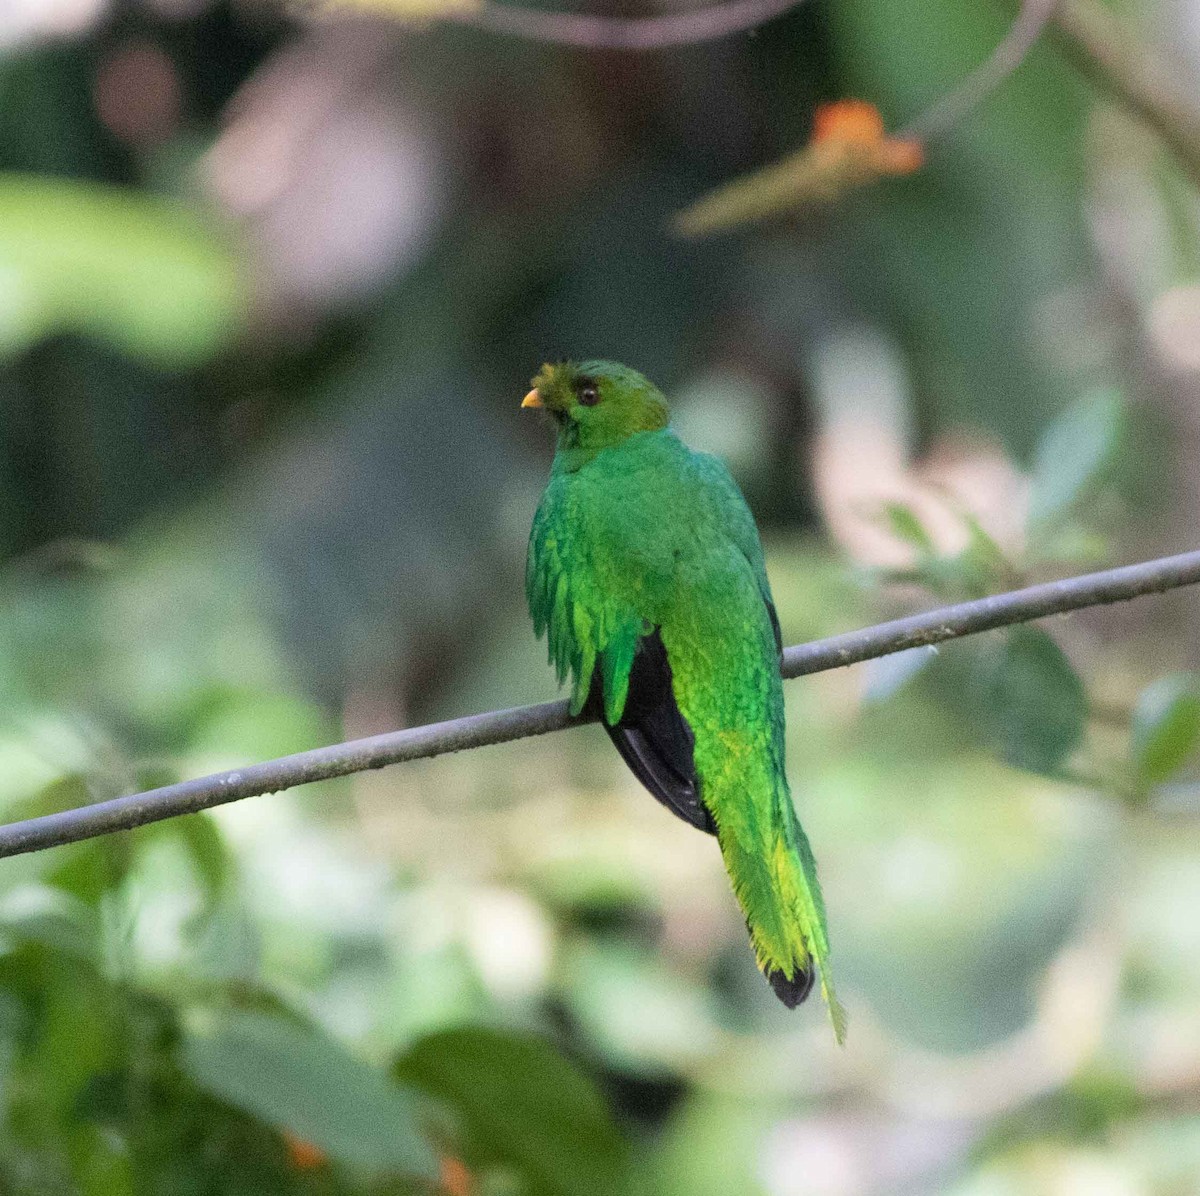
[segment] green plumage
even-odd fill
[[[666,400],[643,376],[625,367],[599,361],[543,367],[526,402],[547,409],[558,425],[558,443],[550,479],[534,518],[527,565],[527,594],[536,632],[548,636],[549,654],[561,680],[572,679],[572,711],[599,697],[606,722],[615,728],[642,699],[629,685],[647,685],[648,672],[634,666],[639,649],[657,630],[669,664],[664,679],[693,742],[690,762],[668,752],[680,773],[690,765],[699,799],[715,823],[720,848],[760,966],[788,1005],[803,999],[815,962],[838,1040],[844,1033],[844,1015],[833,990],[824,908],[811,849],[795,814],[785,774],[783,701],[776,622],[758,532],[741,493],[719,459],[690,451],[668,428]],[[658,707],[637,728],[648,729],[650,751],[664,721]],[[645,752],[647,738],[630,735]]]

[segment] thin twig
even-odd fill
[[[1200,185],[1200,111],[1191,92],[1179,84],[1179,71],[1171,68],[1162,57],[1129,29],[1128,24],[1098,0],[1063,0],[1054,14],[1053,25],[1058,38],[1082,70],[1155,131],[1188,172],[1194,182]]]
[[[438,15],[444,20],[529,39],[590,49],[645,51],[712,41],[756,28],[804,2],[800,0],[738,0],[655,17],[624,18],[531,9],[512,5],[485,2],[477,6],[453,6]]]
[[[673,226],[680,236],[702,236],[781,215],[804,204],[831,201],[849,189],[874,182],[890,173],[908,173],[919,164],[924,144],[953,128],[1022,64],[1062,0],[1023,0],[1008,32],[987,59],[955,87],[901,129],[885,138],[882,145],[917,151],[914,163],[899,170],[887,165],[889,158],[876,152],[880,147],[850,143],[840,153],[831,155],[816,139],[779,161],[723,184],[700,198],[677,216]]]
[[[491,712],[351,741],[0,827],[0,858],[48,848],[135,827],[242,799],[394,764],[545,734],[594,720],[570,718],[565,700]],[[1045,583],[920,614],[785,650],[780,673],[790,679],[836,668],[1009,625],[1200,583],[1200,550],[1070,579]]]
[[[976,106],[996,89],[1023,63],[1062,0],[1024,0],[1013,23],[1005,36],[985,62],[975,69],[956,87],[938,100],[893,136],[899,139],[927,141],[953,128]]]

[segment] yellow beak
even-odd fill
[[[543,404],[538,393],[537,389],[532,389],[526,395],[522,401],[521,408],[542,408]]]

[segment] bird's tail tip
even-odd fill
[[[790,978],[781,968],[764,969],[765,976],[776,997],[789,1009],[794,1009],[806,1000],[815,986],[817,971],[816,965],[810,961],[806,966],[797,967]],[[822,978],[821,988],[837,1043],[842,1046],[845,1040],[848,1020],[845,1009],[835,994]]]
[[[836,1042],[840,1046],[844,1046],[847,1032],[848,1018],[846,1010],[832,990],[823,982],[823,993],[828,1010]]]
[[[782,969],[774,968],[766,971],[766,978],[778,999],[789,1009],[794,1009],[808,997],[814,985],[815,979],[815,968],[809,967],[797,967],[793,975],[789,977]]]

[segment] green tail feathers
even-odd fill
[[[833,986],[825,911],[813,856],[808,840],[796,817],[785,781],[777,785],[770,817],[749,843],[745,827],[727,830],[718,821],[721,850],[733,888],[746,919],[759,966],[779,998],[791,1008],[803,1000],[814,982],[814,970],[819,970],[821,989],[838,1043],[845,1041],[846,1015]]]

